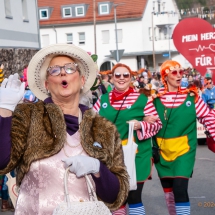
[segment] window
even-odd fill
[[[63,16],[66,17],[71,17],[72,16],[72,12],[71,7],[66,7],[68,8],[63,8]]]
[[[67,35],[66,33],[67,39],[67,44],[73,44],[73,34],[72,33],[68,33]]]
[[[48,46],[50,43],[49,39],[49,35],[42,35],[42,47]]]
[[[76,16],[84,16],[84,6],[80,6],[75,8],[76,12]]]
[[[158,28],[156,27],[154,27],[154,38],[156,42],[158,39]]]
[[[61,14],[63,18],[70,17],[74,17],[72,18],[78,17],[85,16],[85,15],[87,12],[89,5],[87,4],[71,4],[67,5],[62,5],[61,8]]]
[[[163,12],[165,11],[165,2],[162,2]],[[195,11],[195,9],[193,10],[193,9],[192,7],[192,11],[194,11]]]
[[[109,30],[103,30],[102,33],[102,43],[104,44],[108,44],[109,42],[110,37]]]
[[[81,45],[85,44],[85,34],[86,33],[82,32],[80,33],[79,34],[79,44]]]
[[[161,5],[160,4],[162,3],[158,2],[158,12],[159,14],[161,12],[160,7],[161,9]]]
[[[108,61],[107,61],[103,63],[100,68],[100,71],[104,71],[111,70],[114,65],[112,62]]]
[[[48,15],[49,17],[48,13],[48,9],[40,9],[39,13],[40,15],[40,19],[48,19]]]
[[[159,38],[160,40],[162,36],[162,32],[160,27],[159,29],[159,33],[158,31]]]
[[[168,31],[166,27],[163,28],[164,39],[168,39],[167,32],[168,34]]]
[[[27,0],[22,0],[22,9],[23,17],[23,21],[28,21],[28,17],[27,6]]]
[[[155,11],[155,1],[153,1],[153,11]]]
[[[12,18],[10,19],[14,18],[12,16],[11,7],[10,0],[4,0],[5,10],[6,18]]]
[[[117,29],[117,35],[118,43],[122,43],[122,29]]]
[[[100,7],[100,14],[109,14],[109,5],[107,4],[101,4]]]

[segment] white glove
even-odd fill
[[[77,155],[77,156],[67,158],[61,161],[65,162],[65,168],[69,167],[70,165],[70,171],[74,173],[77,177],[81,177],[88,174],[93,173],[98,173],[100,168],[100,161],[97,159],[90,157],[81,155]]]
[[[14,110],[16,106],[22,98],[24,94],[25,90],[25,85],[24,81],[22,84],[20,80],[19,81],[19,76],[16,72],[14,75],[10,75],[8,79],[6,77],[4,80],[1,85],[0,90],[0,108],[8,109],[9,110],[14,111]]]

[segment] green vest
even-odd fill
[[[135,119],[139,121],[143,121],[144,114],[143,112],[147,102],[147,98],[146,96],[141,94],[137,99],[133,105],[128,105],[126,109],[120,111],[116,121],[115,124],[120,134],[120,137],[122,141],[122,143],[127,141],[126,140],[128,139],[129,125],[129,124],[125,122]],[[135,142],[137,143],[138,147],[138,152],[137,152],[135,161],[136,165],[136,169],[137,181],[139,182],[144,181],[149,178],[150,174],[151,174],[152,162],[152,154],[151,143],[150,139],[145,140],[141,141],[138,140],[136,131],[134,131]],[[101,96],[101,102],[99,114],[107,119],[112,122],[115,120],[118,110],[112,107],[109,101],[109,94],[105,94]],[[125,103],[123,104],[126,104],[126,100]]]
[[[182,177],[189,178],[192,174],[193,169],[195,161],[196,148],[197,144],[196,118],[196,112],[194,100],[195,99],[194,95],[192,98],[188,93],[186,100],[179,107],[173,108],[167,108],[162,104],[160,99],[158,98],[154,100],[154,104],[162,122],[162,128],[156,136],[156,144],[159,145],[160,151],[160,162],[156,164],[156,168],[158,172],[159,178],[168,177]]]

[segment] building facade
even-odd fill
[[[7,77],[11,74],[18,72],[21,76],[25,66],[28,64],[32,57],[40,48],[39,23],[37,5],[37,0],[1,0],[0,3],[0,64],[4,64],[5,77]]]
[[[1,0],[0,3],[0,48],[35,48],[39,50],[40,46],[39,27],[37,11],[37,0]]]
[[[179,21],[180,15],[174,0],[157,1],[145,0],[140,1],[138,0],[115,0],[114,2],[101,0],[83,0],[85,1],[75,0],[72,2],[68,0],[57,1],[45,0],[38,0],[40,24],[40,29],[41,43],[42,47],[50,44],[61,43],[72,43],[79,46],[88,52],[99,55],[97,63],[100,70],[106,70],[111,68],[116,63],[115,59],[110,52],[116,50],[116,32],[118,40],[118,50],[124,50],[123,55],[120,60],[121,63],[128,64],[134,71],[139,69],[145,67],[153,71],[158,70],[161,63],[170,57],[181,62],[182,65],[186,66],[186,61],[176,50],[173,44],[171,37],[174,27]],[[116,19],[114,19],[114,9],[116,13]],[[117,32],[115,29],[117,23]]]

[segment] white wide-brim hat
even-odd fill
[[[56,56],[63,55],[71,57],[78,65],[78,67],[81,73],[85,78],[85,83],[83,87],[82,93],[87,92],[93,85],[96,78],[96,73],[97,69],[95,63],[88,53],[82,49],[74,45],[70,44],[56,44],[47,46],[36,53],[31,60],[28,67],[27,77],[28,83],[30,90],[34,93],[36,97],[44,101],[49,95],[45,87],[45,83],[47,71],[51,60]]]

